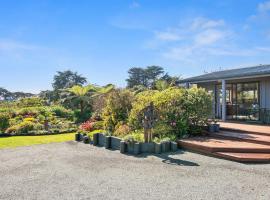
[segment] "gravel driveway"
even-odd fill
[[[270,164],[258,165],[247,165],[214,158],[188,152],[182,152],[180,151],[173,155],[154,156],[144,155],[138,157],[123,155],[116,151],[109,151],[101,148],[73,142],[64,143],[41,145],[11,149],[0,150],[0,199],[34,199],[52,200],[55,199],[125,199],[181,199],[185,200],[190,199],[213,199],[217,200],[222,199],[230,199],[234,200],[245,199],[245,200],[270,199]]]

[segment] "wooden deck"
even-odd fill
[[[263,125],[247,124],[243,123],[227,122],[219,122],[221,129],[226,130],[230,130],[238,132],[255,133],[255,134],[268,135],[270,136],[270,126],[268,125]]]
[[[213,156],[240,162],[270,162],[270,126],[250,125],[224,122],[220,123],[221,127],[221,131],[217,133],[213,133],[206,137],[195,137],[187,139],[183,139],[178,141],[179,146],[183,148]]]

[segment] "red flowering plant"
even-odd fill
[[[92,119],[91,119],[89,120],[88,120],[80,125],[79,129],[80,127],[80,130],[91,132],[89,131],[93,131],[94,125],[96,121]]]

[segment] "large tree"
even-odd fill
[[[127,81],[127,84],[128,88],[132,88],[140,85],[148,88],[152,88],[156,80],[157,80],[164,74],[164,70],[162,67],[156,66],[149,66],[145,68],[135,67],[132,68],[128,70],[129,78],[125,81]]]
[[[4,88],[0,87],[0,100],[6,100],[10,97],[12,96],[11,92],[7,90]]]
[[[54,81],[52,85],[55,91],[56,90],[70,88],[76,85],[82,86],[83,85],[87,82],[87,79],[81,75],[80,76],[77,72],[73,72],[69,70],[61,72],[59,70],[56,75],[54,77]]]

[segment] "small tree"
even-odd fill
[[[112,132],[114,131],[116,126],[120,123],[124,124],[127,123],[129,113],[132,107],[132,104],[134,97],[133,93],[128,90],[124,90],[118,89],[110,93],[107,98],[105,106],[102,113],[102,117],[104,121],[105,128],[108,130]]]

